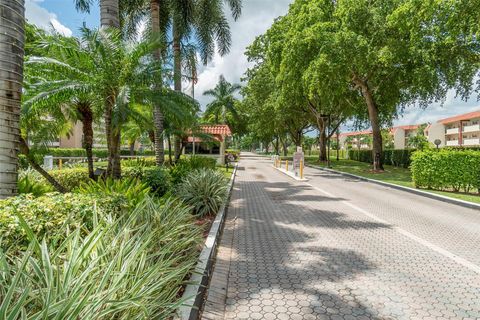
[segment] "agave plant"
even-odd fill
[[[188,205],[192,206],[195,214],[202,216],[215,213],[218,211],[226,199],[228,192],[227,182],[224,176],[221,172],[210,169],[200,169],[193,172],[185,178],[183,182],[177,187],[177,196],[181,199]]]
[[[30,245],[28,250],[20,254],[10,255],[0,250],[0,319],[92,319],[164,319],[170,317],[174,311],[183,301],[178,299],[179,290],[187,275],[191,272],[197,257],[196,247],[200,238],[198,230],[192,222],[189,209],[168,200],[161,206],[147,197],[128,217],[121,217],[108,223],[97,217],[96,227],[84,238],[79,231],[72,232],[55,251],[49,248],[46,241],[39,241],[20,216],[19,217],[30,239]]]

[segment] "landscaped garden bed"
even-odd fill
[[[124,177],[120,180],[89,181],[86,167],[51,171],[60,182],[68,185],[68,193],[53,192],[44,178],[31,171],[22,173],[20,195],[0,202],[0,229],[2,236],[0,259],[0,295],[2,302],[0,312],[13,319],[21,315],[29,319],[45,318],[80,319],[142,319],[169,318],[183,302],[181,298],[183,287],[197,263],[203,241],[217,212],[225,201],[228,190],[228,181],[212,159],[197,157],[184,160],[169,168],[160,168],[145,162],[125,161],[122,166]]]

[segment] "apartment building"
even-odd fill
[[[444,139],[444,145],[453,147],[462,146],[480,146],[480,110],[477,111],[455,116],[437,121],[437,126],[442,127],[443,125],[443,138],[441,135],[441,129],[436,138],[441,140]]]

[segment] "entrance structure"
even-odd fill
[[[183,142],[185,146],[184,152],[187,154],[197,154],[199,155],[213,157],[217,159],[217,163],[223,165],[225,162],[226,140],[233,135],[228,125],[221,124],[223,125],[201,125],[195,134],[191,133]]]

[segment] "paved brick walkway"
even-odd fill
[[[307,168],[308,183],[298,182],[272,169],[268,160],[246,154],[240,164],[224,232],[203,319],[480,319],[480,212],[367,183]]]

